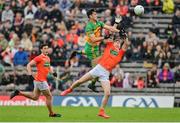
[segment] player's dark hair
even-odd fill
[[[44,49],[42,48],[49,45],[48,44],[41,44],[40,47],[40,49]]]
[[[91,14],[92,16],[93,12],[97,12],[96,11],[95,9],[91,9],[87,11],[87,15],[89,19],[90,17]]]

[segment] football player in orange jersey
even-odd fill
[[[52,67],[50,65],[50,58],[48,56],[48,46],[47,44],[43,44],[40,46],[41,52],[41,54],[33,59],[33,60],[28,63],[27,68],[27,69],[29,76],[30,79],[34,79],[34,91],[32,92],[27,92],[16,90],[10,95],[10,99],[14,98],[15,96],[20,95],[28,98],[34,100],[38,100],[38,99],[41,94],[42,93],[46,98],[46,103],[49,113],[49,117],[61,117],[61,115],[59,114],[54,113],[52,109],[52,96],[50,91],[49,86],[47,82],[47,76],[49,73],[53,75],[55,77],[57,77],[57,73],[53,72]],[[32,71],[32,68],[30,68],[34,65],[36,65],[37,69],[37,73],[35,75]]]
[[[115,35],[114,40],[110,40],[106,41],[106,47],[102,56],[97,65],[91,70],[79,79],[72,84],[67,90],[64,91],[59,95],[63,96],[67,95],[67,94],[72,92],[74,88],[75,88],[81,84],[82,84],[91,80],[94,78],[99,77],[99,81],[101,82],[102,87],[104,91],[104,96],[101,105],[98,115],[99,116],[106,118],[107,118],[111,117],[109,116],[105,113],[104,109],[108,101],[108,99],[110,95],[110,86],[109,75],[113,68],[122,60],[123,56],[129,45],[129,42],[126,34],[120,35]]]

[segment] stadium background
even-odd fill
[[[33,82],[27,79],[26,64],[32,59],[40,53],[39,48],[40,44],[44,43],[48,43],[50,47],[49,52],[53,67],[58,74],[60,80],[55,80],[49,76],[48,81],[54,96],[54,105],[85,106],[99,106],[103,93],[99,83],[97,83],[98,89],[101,93],[94,93],[89,90],[85,84],[76,89],[72,96],[62,97],[56,96],[63,90],[69,87],[72,82],[81,76],[91,68],[90,64],[88,60],[85,56],[77,55],[70,63],[67,61],[70,54],[73,50],[82,50],[85,44],[85,33],[84,28],[88,19],[86,15],[87,9],[96,8],[99,19],[109,25],[113,25],[115,17],[121,15],[123,19],[121,24],[127,31],[131,45],[125,55],[122,62],[113,70],[111,75],[112,93],[108,106],[147,107],[179,107],[180,103],[180,50],[180,4],[179,0],[104,0],[20,0],[0,0],[0,73],[0,105],[45,105],[43,96],[36,102],[19,97],[14,100],[10,101],[8,95],[15,89],[33,91]],[[140,17],[135,16],[132,8],[138,4],[143,5],[145,9],[145,14]],[[163,69],[169,69],[168,79],[164,79]],[[102,42],[100,48],[103,52],[104,45]],[[103,35],[107,30],[102,30]]]

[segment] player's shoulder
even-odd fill
[[[41,54],[39,55],[34,58],[34,59],[41,58]]]
[[[106,45],[109,46],[113,46],[113,42],[110,40],[108,41],[106,41]]]
[[[94,25],[93,24],[92,22],[88,22],[86,25],[86,28],[90,28]]]
[[[104,22],[100,21],[97,21],[97,24],[100,26],[104,26]]]
[[[94,28],[92,23],[90,22],[89,21],[86,25],[85,30],[87,32],[92,31]]]

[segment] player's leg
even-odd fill
[[[89,80],[93,79],[93,77],[89,72],[84,75],[79,79],[74,82],[70,87],[71,88],[69,88],[61,93],[60,95],[63,96],[67,95],[67,94],[72,92],[73,90],[73,89],[86,82]]]
[[[110,94],[110,83],[107,79],[106,81],[102,81],[101,84],[104,91],[104,97],[103,97],[100,109],[98,115],[99,116],[106,118],[107,118],[111,117],[109,116],[105,113],[104,109],[108,101]]]
[[[57,114],[53,112],[52,103],[52,95],[49,89],[45,89],[47,90],[43,90],[41,91],[46,98],[46,105],[48,109],[49,113],[49,117],[61,117],[61,114]]]
[[[39,97],[41,93],[39,89],[35,87],[33,91],[34,92],[27,92],[16,90],[10,95],[10,99],[11,99],[18,95],[26,97],[33,100],[38,100]]]
[[[33,92],[26,92],[20,91],[19,95],[20,95],[33,100],[38,100],[41,93],[39,89],[38,88],[34,88]]]
[[[98,78],[94,78],[88,86],[88,88],[97,93],[99,92],[96,87],[95,85],[98,80]],[[98,63],[98,62],[101,57],[102,56],[100,56],[96,58],[91,61],[92,68],[93,67],[95,67]]]

